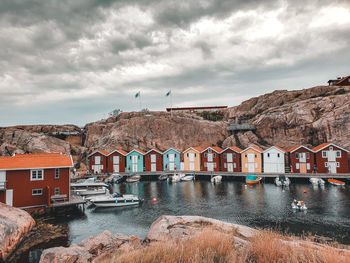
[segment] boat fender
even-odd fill
[[[126,201],[128,200],[124,199],[124,203],[128,202]]]
[[[115,200],[116,205],[118,202],[118,200]]]

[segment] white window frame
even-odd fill
[[[101,156],[95,156],[94,161],[95,165],[100,165],[102,160]]]
[[[336,162],[336,167],[339,168],[340,167],[340,163],[338,162]]]
[[[60,172],[59,168],[55,168],[55,177],[53,178],[58,179],[59,179],[59,176]]]
[[[295,154],[295,158],[298,159],[300,158],[300,155],[297,151]]]
[[[39,196],[43,194],[43,189],[41,188],[39,189],[32,189],[32,196]]]
[[[227,163],[225,161],[224,166],[224,168],[227,168]]]
[[[341,158],[341,151],[339,150],[340,151],[336,151],[336,158]],[[338,155],[339,152],[339,157]]]
[[[54,194],[56,195],[60,195],[60,188],[58,187],[54,189]],[[57,192],[58,192],[58,193],[57,194]]]
[[[44,170],[42,169],[33,169],[35,170],[30,170],[30,181],[39,181],[44,180]],[[38,178],[38,173],[40,170],[42,174],[42,178]],[[35,177],[34,175],[35,172]]]
[[[296,169],[300,169],[300,167],[299,163],[296,163]]]
[[[325,167],[328,168],[328,162],[325,162]]]
[[[322,158],[327,158],[328,156],[328,152],[326,151],[322,151]]]

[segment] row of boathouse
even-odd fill
[[[252,145],[243,150],[237,147],[227,147],[225,150],[215,146],[206,148],[198,147],[190,147],[182,152],[172,148],[162,152],[156,149],[152,149],[146,152],[139,149],[134,149],[129,152],[119,149],[109,152],[102,150],[98,150],[92,153],[88,156],[90,173],[97,174],[132,172],[141,172],[174,171],[178,170],[193,171],[212,171],[258,173],[283,173],[287,172],[298,173],[349,173],[348,154],[348,150],[332,143],[324,143],[312,149],[302,145],[296,145],[287,151],[276,145],[264,150],[257,146]]]

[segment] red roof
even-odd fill
[[[109,156],[109,152],[104,150],[99,150],[98,152],[102,153],[102,154],[107,156],[108,154]]]
[[[348,77],[344,77],[339,80],[336,84],[337,85],[342,84],[340,83],[347,79],[350,78],[350,76],[346,76]]]
[[[0,170],[21,170],[25,169],[46,168],[56,168],[69,167],[73,167],[73,162],[71,157],[72,156],[58,153],[40,153],[36,154],[18,154],[14,156],[4,157],[0,157]]]
[[[274,147],[284,152],[288,152],[287,151],[278,146],[274,145]]]
[[[199,152],[202,152],[204,149],[201,147],[191,147],[194,149]]]
[[[219,153],[220,153],[224,150],[219,147],[215,146],[216,147],[211,147],[212,149]]]
[[[324,143],[320,145],[312,149],[312,150],[316,152],[322,149],[323,148],[328,146],[329,145],[331,144],[329,143]]]
[[[295,146],[289,149],[288,152],[291,152],[295,150],[300,147],[302,146],[300,145],[295,145]]]
[[[118,150],[115,150],[109,153],[109,155],[114,154],[112,153],[117,152],[123,155],[127,155],[127,151],[126,153],[125,151],[121,149],[116,149]]]
[[[235,146],[231,147],[228,147],[231,149],[239,153],[242,152],[242,149],[239,148]]]

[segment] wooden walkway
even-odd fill
[[[87,202],[83,199],[84,198],[78,195],[72,194],[70,195],[70,199],[69,201],[61,202],[53,202],[51,203],[51,207],[62,207],[73,206],[83,204],[84,204]]]

